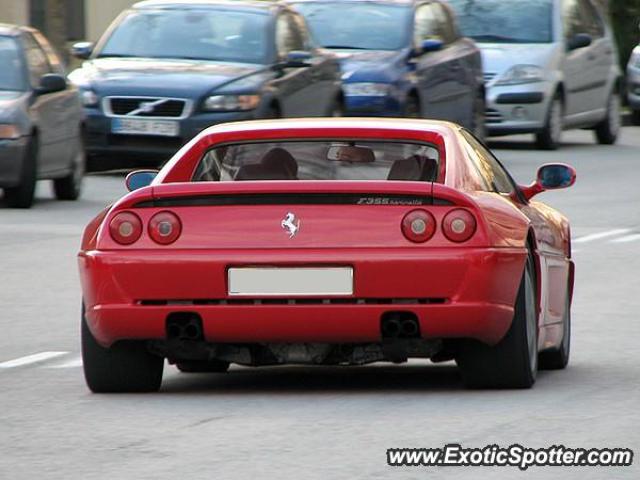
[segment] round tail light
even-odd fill
[[[424,210],[414,210],[405,215],[402,221],[402,232],[407,239],[415,243],[422,243],[427,241],[435,235],[436,227],[436,221],[432,214]]]
[[[150,238],[157,243],[163,245],[167,245],[176,241],[179,237],[181,233],[182,227],[180,219],[174,214],[172,212],[164,211],[156,214],[150,219],[148,229]]]
[[[135,214],[131,212],[122,212],[115,215],[112,219],[109,225],[109,232],[114,241],[122,245],[128,245],[132,244],[138,240],[142,234],[143,228],[140,218]]]
[[[442,224],[443,233],[450,241],[458,243],[464,242],[470,239],[474,234],[477,227],[477,223],[473,215],[466,210],[460,209],[456,209],[447,214],[444,218]]]

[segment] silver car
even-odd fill
[[[534,132],[539,148],[554,149],[560,144],[562,131],[571,128],[592,128],[600,144],[614,144],[620,128],[620,99],[622,74],[617,62],[617,51],[610,27],[591,0],[449,0],[457,14],[459,25],[464,35],[475,40],[482,50],[487,94],[487,106],[486,117],[488,133],[493,136]]]
[[[640,125],[640,45],[637,45],[633,51],[627,66],[627,94],[629,106],[632,112],[633,120],[634,124]]]

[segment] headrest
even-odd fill
[[[388,175],[388,180],[405,181],[431,181],[435,180],[437,168],[437,162],[433,159],[423,156],[415,155],[406,159],[398,160],[393,163]]]

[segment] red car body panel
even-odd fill
[[[122,339],[164,339],[167,314],[189,310],[201,316],[206,341],[223,343],[380,342],[380,315],[390,310],[410,311],[417,316],[423,338],[472,338],[495,345],[508,331],[530,241],[536,263],[540,312],[540,349],[556,346],[562,335],[562,309],[572,292],[573,278],[568,221],[560,214],[538,202],[527,203],[475,188],[473,175],[460,144],[459,127],[441,122],[348,119],[249,122],[212,127],[188,144],[165,166],[152,185],[126,195],[89,224],[85,232],[79,259],[87,322],[96,339],[105,346]],[[198,162],[211,146],[227,143],[294,138],[299,139],[380,139],[428,142],[439,147],[441,158],[438,182],[325,182],[286,181],[189,183]],[[354,290],[352,297],[308,303],[292,297],[283,303],[266,304],[257,299],[228,298],[227,268],[241,266],[353,266]],[[310,194],[405,195],[436,199],[435,205],[261,205],[206,206],[178,205],[182,198],[226,197],[285,193]],[[418,207],[433,213],[439,226],[445,214],[455,208],[467,209],[478,219],[478,231],[468,242],[450,242],[440,230],[425,244],[413,244],[402,235],[401,222],[405,214]],[[113,241],[106,227],[115,214],[124,210],[135,212],[145,226],[155,213],[169,209],[182,221],[182,234],[175,243],[163,247],[153,242],[146,232],[133,245],[123,246]],[[290,240],[278,223],[290,208],[303,220],[301,234]]]

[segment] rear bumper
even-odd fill
[[[236,253],[225,251],[162,251],[88,252],[79,254],[79,264],[88,324],[98,341],[105,346],[122,339],[165,339],[165,319],[172,312],[194,312],[201,316],[206,341],[218,343],[287,343],[310,342],[333,343],[364,343],[380,341],[380,318],[388,311],[412,312],[418,317],[423,338],[474,338],[489,344],[495,344],[505,335],[512,321],[514,303],[526,256],[526,249],[469,249],[459,248],[430,249],[421,254],[400,249],[367,251],[351,249],[297,253],[292,261],[292,251],[263,251]],[[252,301],[243,303],[227,301],[226,271],[228,267],[243,265],[352,265],[354,269],[354,297],[337,302],[330,298],[321,303],[305,304],[292,300],[282,304],[264,304]]]

